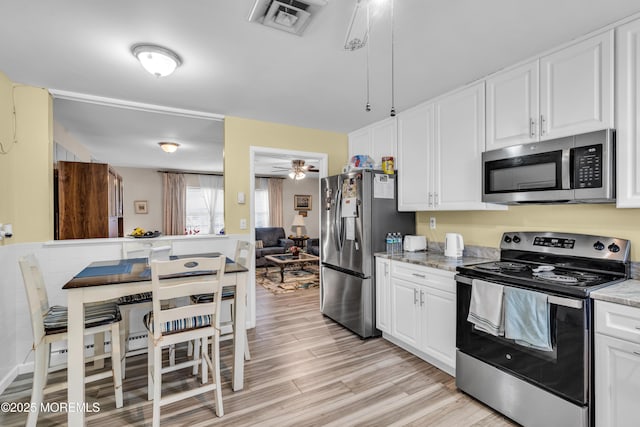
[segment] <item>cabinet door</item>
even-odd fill
[[[369,154],[373,159],[376,165],[381,165],[382,161],[382,157],[389,156],[397,157],[396,156],[397,124],[396,118],[392,117],[384,120],[371,126],[371,152]]]
[[[540,59],[541,88],[540,99],[540,129],[541,139],[555,138],[607,128],[613,126],[613,48],[614,36],[612,30],[571,46]]]
[[[431,191],[432,157],[431,153],[434,134],[434,113],[433,104],[423,104],[398,114],[398,154],[397,158],[398,180],[398,211],[416,211],[429,210],[433,203],[433,192]]]
[[[425,287],[421,289],[420,300],[423,313],[422,328],[422,345],[421,350],[438,360],[450,366],[455,369],[455,349],[456,327],[456,305],[455,294],[441,291],[430,287]]]
[[[436,125],[434,161],[433,167],[434,177],[434,205],[437,210],[460,210],[485,209],[485,204],[481,202],[482,168],[481,155],[484,150],[484,126],[485,122],[484,109],[484,83],[480,83],[449,95],[437,101],[435,107],[435,121]]]
[[[640,407],[637,402],[640,395],[640,345],[600,334],[596,334],[595,343],[595,390],[596,412],[596,425],[600,426],[617,427],[637,426],[640,419]]]
[[[519,144],[534,142],[538,139],[539,97],[539,74],[538,61],[536,60],[513,69],[494,76],[486,80],[486,151]]]
[[[390,323],[391,317],[391,304],[390,261],[389,259],[376,257],[376,320],[376,327],[383,332],[387,333],[391,333]]]
[[[616,115],[617,187],[616,203],[618,208],[635,208],[640,207],[640,172],[637,167],[640,163],[640,19],[617,28],[616,80],[617,84],[616,95]]]
[[[391,319],[392,335],[409,345],[418,348],[420,337],[420,319],[419,290],[417,286],[410,282],[392,277],[391,281],[392,299]]]
[[[367,127],[355,131],[350,133],[348,137],[349,141],[349,159],[355,155],[371,155],[371,134],[370,129]]]

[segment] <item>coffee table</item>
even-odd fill
[[[307,263],[314,263],[319,261],[319,257],[311,254],[305,253],[300,253],[298,257],[294,258],[294,256],[290,254],[276,255],[269,255],[265,256],[266,260],[271,262],[280,268],[281,283],[284,283],[284,273],[287,266],[297,266],[301,267]],[[268,265],[265,267],[268,273]]]

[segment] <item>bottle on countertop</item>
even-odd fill
[[[393,242],[392,238],[391,233],[388,232],[386,235],[386,250],[387,254],[391,254],[393,250]]]

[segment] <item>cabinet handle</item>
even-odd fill
[[[416,277],[425,278],[426,276],[424,274],[412,273],[412,275]]]
[[[640,356],[640,352],[638,352],[634,351],[633,354]]]
[[[546,134],[546,121],[544,117],[544,115],[540,115],[540,135],[543,136]]]
[[[384,266],[385,267],[384,272],[384,274],[387,278],[389,274],[388,268],[388,264],[385,263]]]
[[[414,295],[414,304],[415,306],[418,302],[418,295],[417,297],[418,292],[417,289],[413,289]]]
[[[434,193],[434,207],[438,206],[439,204],[439,202],[438,193]]]
[[[420,306],[424,306],[424,292],[422,289],[420,292]]]
[[[532,117],[530,120],[530,137],[533,138],[534,138],[536,134],[535,127],[535,121]]]
[[[430,207],[434,206],[433,205],[433,193],[430,192],[428,198],[429,196],[428,205]]]

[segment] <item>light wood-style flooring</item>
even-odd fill
[[[317,288],[286,294],[274,295],[257,286],[257,328],[248,332],[252,359],[245,364],[245,389],[234,393],[230,386],[231,341],[222,342],[224,418],[216,418],[212,403],[203,396],[178,402],[162,409],[162,425],[195,427],[212,425],[229,426],[451,426],[497,427],[517,425],[456,389],[454,378],[381,338],[363,340],[319,313],[319,293]],[[116,410],[111,380],[86,385],[86,402],[99,402],[100,412],[87,414],[88,426],[142,426],[151,424],[151,402],[147,401],[146,354],[128,359],[127,377],[124,381],[124,408]],[[0,402],[29,402],[31,389],[31,374],[19,376],[0,398]],[[176,391],[195,381],[188,371],[166,375],[163,389]],[[41,413],[38,426],[66,425],[66,413]],[[26,414],[0,413],[0,426],[23,426],[26,420]],[[45,395],[46,402],[66,402],[66,391]],[[50,382],[62,381],[67,374],[64,370],[50,375]],[[185,355],[184,349],[178,349],[178,356]]]

